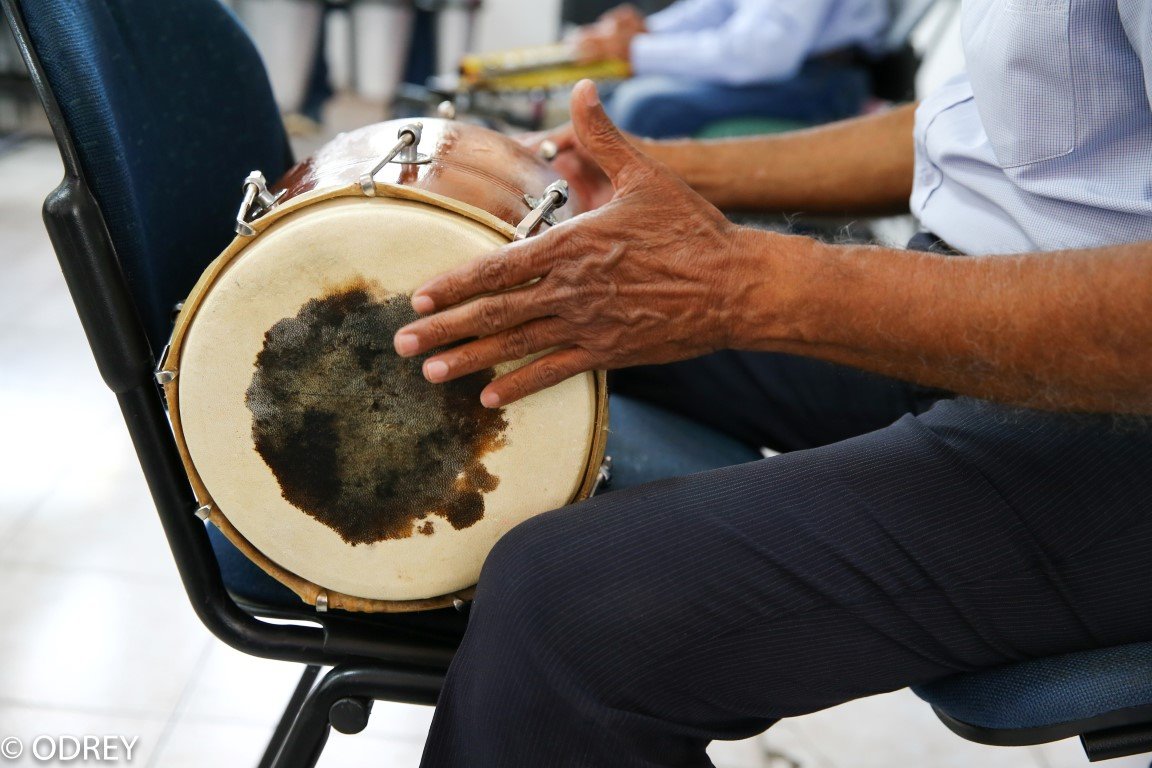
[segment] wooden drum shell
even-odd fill
[[[430,163],[414,165],[388,164],[375,176],[377,182],[422,191],[484,211],[513,228],[532,210],[536,201],[558,177],[545,163],[513,140],[501,137],[487,129],[466,123],[436,119],[424,119],[420,152],[430,156]],[[339,135],[311,157],[288,171],[272,188],[273,193],[284,191],[283,202],[314,191],[342,187],[357,183],[360,177],[396,144],[396,132],[407,121],[391,121]],[[555,222],[562,222],[584,211],[583,201],[572,195],[566,205],[553,214]]]

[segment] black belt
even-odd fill
[[[934,233],[926,230],[919,232],[910,239],[906,247],[908,250],[934,253],[951,256],[958,256],[963,254],[952,247]]]
[[[856,45],[825,52],[808,58],[806,63],[814,63],[844,65],[866,65],[869,60],[864,51]]]

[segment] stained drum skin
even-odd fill
[[[431,385],[422,377],[422,364],[432,353],[408,360],[397,356],[391,344],[395,331],[417,318],[407,295],[397,294],[380,299],[381,292],[362,280],[305,303],[294,317],[284,318],[268,329],[245,400],[253,416],[252,435],[256,449],[274,474],[286,501],[335,531],[350,545],[435,534],[438,517],[459,531],[484,518],[484,494],[495,490],[500,481],[482,465],[481,458],[506,444],[504,411],[480,406],[479,393],[495,376],[491,369],[445,384]]]

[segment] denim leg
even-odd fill
[[[607,101],[608,112],[621,128],[634,134],[654,138],[670,138],[691,136],[707,125],[720,120],[745,117],[779,118],[812,123],[822,123],[859,115],[869,94],[870,82],[866,71],[856,66],[808,63],[795,78],[773,83],[743,86],[735,86],[657,76],[639,77],[621,84]]]
[[[821,446],[888,426],[905,414],[924,412],[945,393],[824,361],[784,354],[727,350],[690,360],[664,365],[634,367],[611,372],[609,382],[613,393],[653,404],[750,445],[789,451]]]

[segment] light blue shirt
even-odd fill
[[[630,48],[634,74],[671,76],[734,85],[770,82],[792,78],[809,57],[855,45],[870,47],[879,42],[888,22],[887,0],[682,0],[647,19],[649,33],[635,37]]]
[[[957,249],[972,254],[1042,251],[1152,240],[1152,0],[963,0],[963,35],[968,70],[925,99],[918,108],[915,131],[916,173],[910,207],[922,224]]]

